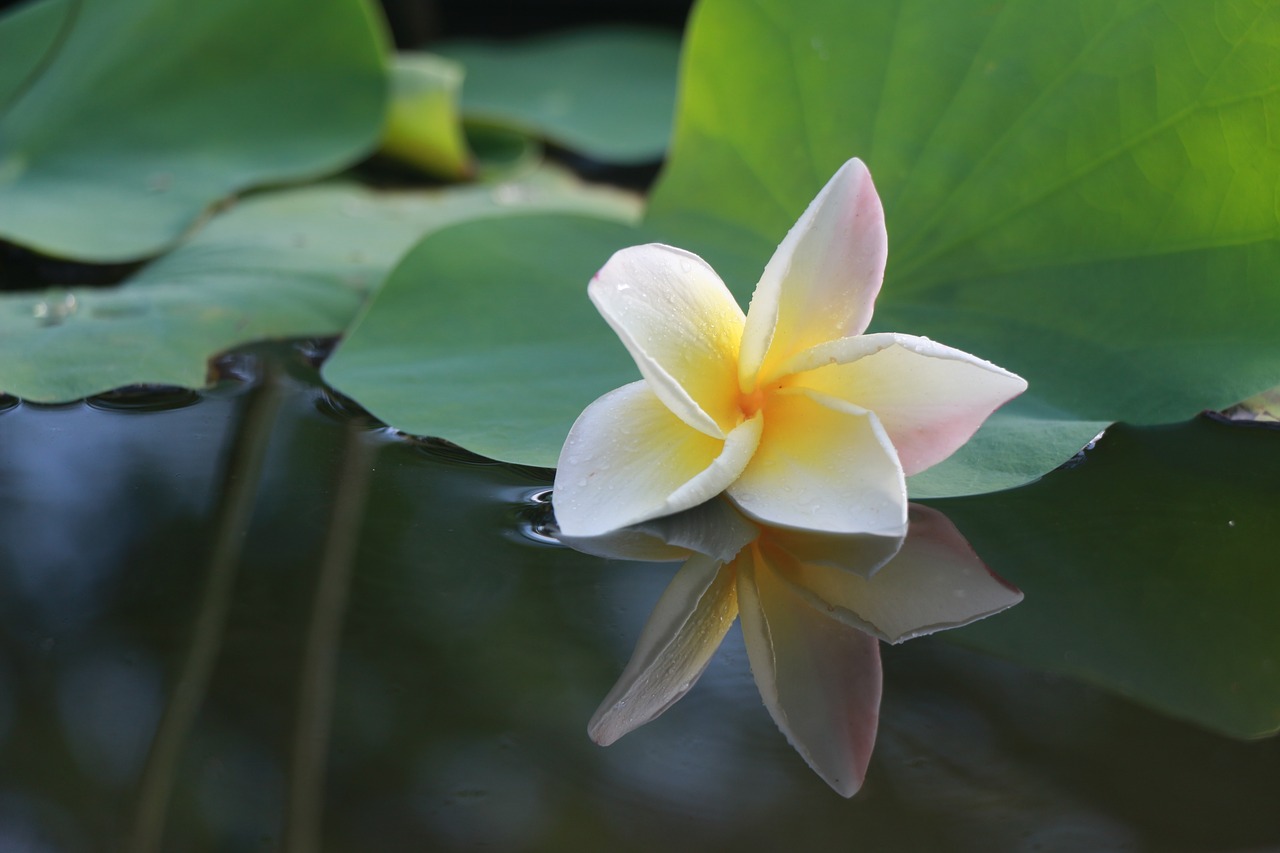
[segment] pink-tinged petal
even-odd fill
[[[753,549],[756,560],[740,559],[738,590],[741,622],[752,671],[765,704],[780,729],[813,770],[842,796],[850,797],[861,788],[876,737],[882,680],[878,642],[874,637],[846,625],[811,607],[790,585],[781,581],[766,559]]]
[[[729,497],[750,517],[764,524],[839,533],[868,533],[899,535],[906,529],[906,484],[892,444],[874,414],[836,399],[803,390],[783,390],[770,395],[764,411],[764,430],[754,456],[736,481],[728,489]]]
[[[575,421],[560,455],[553,490],[553,506],[561,532],[570,537],[600,536],[638,523],[694,507],[721,493],[742,472],[759,442],[762,419],[758,416],[742,423],[721,440],[693,429],[671,412],[643,380],[612,391],[592,403]]]
[[[918,473],[950,456],[972,436],[991,413],[1028,387],[1023,378],[970,354],[921,337],[886,333],[844,339],[820,345],[792,359],[786,368],[799,386],[813,389],[874,412],[893,443],[907,475]]]
[[[887,237],[881,203],[865,165],[856,158],[845,163],[819,193],[776,250],[757,285],[748,313],[739,356],[739,382],[744,393],[755,389],[757,374],[762,385],[779,375],[778,366],[791,356],[825,341],[861,334],[870,322],[874,302],[881,286],[887,255]]]
[[[726,499],[719,497],[679,513],[658,518],[599,536],[589,537],[557,536],[562,543],[578,551],[610,559],[661,562],[686,559],[696,553],[724,562],[730,562],[743,547],[758,536],[759,528],[742,514]]]
[[[946,516],[922,505],[911,504],[908,534],[896,556],[869,579],[825,565],[796,560],[790,555],[775,555],[774,564],[785,567],[778,574],[799,593],[819,609],[825,608],[834,618],[893,643],[968,624],[1007,609],[1023,599],[1022,593],[989,570]]]
[[[595,742],[607,746],[625,734],[657,717],[688,691],[701,675],[737,615],[737,598],[733,571],[712,558],[696,555],[682,566],[660,598],[642,632],[632,656],[619,679],[590,721],[587,731]]]
[[[589,284],[588,293],[596,307],[623,342],[658,397],[688,425],[712,437],[723,438],[742,417],[737,405],[737,358],[744,320],[742,311],[717,274],[699,256],[659,243],[627,248],[615,253]]]

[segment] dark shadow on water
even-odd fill
[[[232,361],[215,389],[195,396],[159,388],[57,408],[0,402],[0,850],[61,851],[136,850],[512,850],[1168,850],[1266,849],[1280,844],[1274,805],[1280,786],[1280,741],[1237,741],[1151,711],[1067,676],[995,658],[933,636],[882,648],[884,687],[879,739],[861,794],[845,801],[812,774],[777,730],[758,697],[739,630],[733,628],[695,689],[658,720],[605,749],[588,740],[587,721],[616,678],[675,565],[610,561],[558,547],[546,534],[547,472],[489,463],[441,443],[409,439],[382,428],[317,383],[313,356],[277,346]],[[967,536],[999,553],[998,526],[1018,523],[1016,500],[994,496],[945,506]],[[1142,455],[1144,432],[1106,437],[1090,460],[1024,499],[1032,506],[1107,463],[1109,441]],[[1032,609],[1042,579],[1025,566],[995,564],[1029,595],[1014,611],[951,633],[962,642]],[[1194,426],[1171,428],[1190,457],[1235,439]],[[1254,447],[1258,466],[1275,461]],[[1004,514],[984,523],[982,507]]]

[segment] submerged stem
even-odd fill
[[[246,539],[267,450],[283,392],[275,371],[268,365],[258,388],[253,390],[229,451],[214,524],[214,541],[200,607],[185,660],[152,743],[140,783],[131,850],[135,853],[150,853],[160,848],[178,761],[205,695],[221,647],[238,567]]]
[[[286,821],[284,850],[290,853],[306,853],[320,849],[324,782],[332,718],[336,666],[352,572],[358,546],[375,447],[367,435],[363,420],[348,422],[343,458],[333,490],[334,499],[316,587],[301,673],[290,777],[291,781]]]

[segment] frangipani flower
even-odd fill
[[[765,268],[745,316],[717,274],[698,256],[666,245],[652,244],[619,250],[591,280],[589,296],[632,355],[644,378],[596,399],[574,423],[558,461],[553,500],[561,530],[572,536],[594,536],[693,507],[725,491],[748,516],[769,524],[833,532],[901,534],[906,518],[906,477],[945,459],[967,440],[996,408],[1026,389],[1023,379],[976,357],[921,337],[888,333],[864,335],[883,276],[888,247],[881,204],[865,165],[855,158],[840,168],[789,232]]]
[[[947,518],[937,511],[912,503],[907,537],[825,533],[766,527],[748,521],[720,499],[686,512],[595,539],[565,539],[572,547],[605,556],[639,559],[686,559],[654,608],[626,668],[589,723],[589,734],[604,746],[660,715],[695,684],[736,617],[740,616],[750,664],[763,701],[780,729],[815,772],[840,794],[851,797],[862,785],[876,736],[881,688],[879,641],[896,642],[969,623],[1008,608],[1022,599],[1022,594],[990,572]]]

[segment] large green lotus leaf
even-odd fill
[[[668,32],[631,27],[587,28],[514,42],[457,41],[434,46],[437,51],[461,63],[467,72],[462,92],[462,110],[468,119],[501,125],[542,137],[566,148],[604,162],[624,164],[658,161],[668,148],[675,102],[679,41]]]
[[[33,68],[30,47],[0,53],[0,90],[8,77],[24,76],[12,97],[0,106],[0,237],[55,255],[95,261],[130,260],[154,254],[176,241],[213,202],[246,187],[322,174],[352,161],[375,145],[383,118],[386,84],[380,23],[366,0],[229,0],[194,4],[177,0],[47,0],[0,19],[0,43],[25,45],[33,28],[45,32],[56,11],[70,14],[53,47]]]
[[[214,219],[189,242],[147,266],[119,287],[55,289],[45,293],[17,293],[0,297],[0,390],[36,402],[63,402],[128,384],[159,383],[196,387],[206,384],[208,359],[223,350],[259,338],[337,335],[353,320],[365,298],[406,251],[426,232],[457,221],[537,210],[581,211],[623,218],[637,215],[633,198],[615,191],[588,188],[560,173],[546,171],[507,184],[381,194],[354,185],[337,184],[278,191],[250,197]]]
[[[1101,685],[1160,710],[1233,736],[1254,737],[1280,732],[1280,565],[1274,558],[1280,486],[1280,433],[1273,428],[1229,424],[1201,418],[1174,427],[1112,427],[1080,465],[1013,492],[939,502],[991,567],[1024,591],[1026,600],[1008,612],[946,636],[1043,670],[1067,673]]]
[[[502,355],[461,342],[446,355],[424,342],[385,351],[385,380],[370,356],[359,382],[343,388],[359,399],[378,393],[380,416],[409,429],[426,423],[465,445],[490,418],[508,418],[507,440],[472,447],[508,460],[549,464],[571,421],[565,414],[601,391],[599,366],[622,350],[585,308],[584,283],[616,247],[659,236],[711,260],[743,305],[774,246],[841,162],[855,154],[867,160],[885,202],[890,240],[889,266],[873,329],[922,334],[965,349],[1025,375],[1032,390],[996,416],[958,455],[911,481],[915,497],[983,492],[1031,481],[1068,458],[1110,421],[1165,422],[1246,398],[1280,379],[1280,266],[1275,189],[1280,181],[1280,156],[1267,129],[1280,119],[1280,6],[1174,0],[1116,4],[964,3],[706,0],[695,12],[688,36],[674,148],[641,232],[608,235],[548,221],[470,227],[462,244],[432,237],[436,294],[394,310],[427,313],[432,301],[484,287],[498,305],[508,298],[507,282],[544,282],[543,298],[521,312],[526,326],[548,330]],[[410,394],[397,401],[393,382],[427,362],[438,364],[439,393],[461,395],[446,416],[420,417],[426,398]],[[506,312],[466,316],[472,340],[488,341],[503,333]],[[599,330],[576,336],[581,351],[566,354],[557,319],[570,313]],[[480,374],[503,389],[502,410],[464,395]],[[506,272],[479,247],[502,243],[514,266]],[[547,368],[540,378],[517,371],[515,359],[533,359]],[[358,333],[343,351],[351,356],[370,343]],[[365,327],[380,328],[376,303]],[[579,365],[593,365],[590,375],[574,380]],[[523,378],[503,386],[502,373]]]
[[[1280,158],[1269,130],[1280,116],[1280,8],[1274,4],[1198,2],[1042,3],[808,2],[801,5],[769,0],[738,4],[708,0],[691,24],[680,115],[669,168],[652,201],[649,224],[694,235],[707,226],[753,236],[758,264],[835,167],[852,154],[867,161],[884,200],[890,239],[889,265],[874,328],[926,335],[981,355],[1026,376],[1032,388],[957,457],[913,480],[913,494],[952,494],[1030,478],[1094,433],[1099,421],[1163,422],[1224,406],[1274,384],[1280,376],[1280,308],[1277,188]],[[770,104],[770,121],[760,121],[761,102]]]

